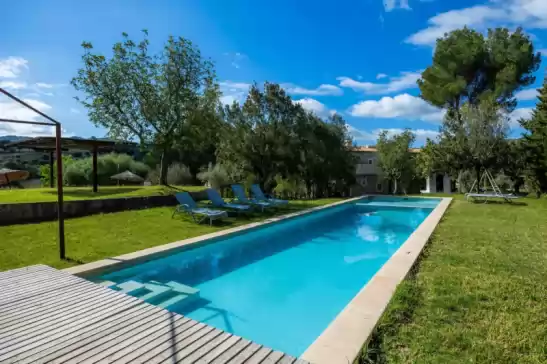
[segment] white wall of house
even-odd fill
[[[430,175],[426,180],[426,188],[423,190],[421,190],[421,193],[444,193],[448,194],[452,193],[452,182],[450,176],[444,174],[442,177],[442,188],[438,190],[437,182],[438,174],[434,174]]]

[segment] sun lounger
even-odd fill
[[[512,200],[517,199],[520,197],[512,194],[507,194],[491,192],[492,193],[486,192],[483,193],[469,193],[465,194],[466,199],[467,201],[472,200],[484,200],[484,202],[488,202],[488,199],[496,198],[500,198],[507,202],[512,202]]]
[[[249,212],[251,210],[251,206],[242,204],[230,203],[225,202],[221,196],[216,190],[210,188],[206,191],[209,199],[214,206],[222,208],[226,208],[239,213],[245,212]]]
[[[257,201],[263,201],[271,203],[275,205],[284,205],[288,204],[289,201],[280,199],[273,198],[264,194],[261,188],[258,184],[253,184],[251,187],[251,192],[254,197]]]
[[[273,204],[269,202],[250,199],[246,196],[243,186],[238,184],[235,184],[231,186],[232,190],[234,193],[235,197],[235,201],[239,202],[244,204],[251,205],[261,208],[261,211],[264,211],[265,208],[273,207],[274,205]]]
[[[220,219],[228,216],[226,211],[198,207],[196,203],[190,195],[191,194],[184,192],[175,194],[177,200],[179,204],[175,209],[173,213],[172,217],[177,213],[185,212],[192,216],[193,220],[198,223],[208,219],[211,226],[213,220]]]

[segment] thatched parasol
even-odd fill
[[[144,179],[128,170],[127,170],[123,172],[112,176],[110,178],[114,180],[121,181],[126,181],[134,183],[140,183],[144,182]]]
[[[0,185],[7,185],[11,183],[12,182],[14,182],[27,179],[29,175],[29,171],[20,170],[4,169],[0,169]]]

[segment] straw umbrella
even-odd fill
[[[3,168],[5,169],[0,169],[0,186],[3,185],[10,185],[11,182],[14,182],[27,179],[29,175],[29,171],[7,169]]]
[[[121,181],[125,181],[133,183],[140,183],[144,182],[144,179],[128,170],[125,171],[117,174],[110,177],[111,179],[116,180],[117,180],[119,185],[120,180]]]

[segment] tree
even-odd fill
[[[505,141],[503,148],[499,157],[501,160],[500,164],[503,170],[503,174],[511,180],[512,186],[515,193],[520,193],[520,187],[525,183],[526,163],[526,152],[523,147],[521,139],[511,139]]]
[[[396,194],[398,190],[398,184],[401,182],[409,182],[413,175],[413,157],[410,149],[415,140],[415,136],[410,130],[406,130],[402,133],[394,135],[390,135],[388,131],[384,130],[379,135],[376,147],[378,152],[378,165],[384,173],[384,177],[393,184],[393,193]],[[405,187],[403,184],[403,192]]]
[[[542,86],[539,90],[538,102],[529,120],[520,120],[520,124],[526,130],[523,135],[522,146],[527,166],[527,176],[532,185],[536,186],[538,193],[547,193],[547,78]]]
[[[467,27],[449,33],[437,40],[435,51],[433,58],[433,64],[424,71],[418,83],[424,100],[435,106],[447,109],[449,116],[461,122],[461,109],[465,104],[476,105],[482,100],[484,93],[495,99],[497,103],[509,112],[516,107],[515,91],[532,84],[536,81],[533,74],[538,68],[541,61],[540,53],[534,51],[533,43],[520,27],[512,33],[506,28],[490,29],[486,38],[480,33]]]
[[[198,48],[190,41],[181,37],[169,37],[161,52],[152,55],[149,49],[148,32],[143,30],[144,38],[138,44],[133,41],[124,32],[123,41],[114,44],[112,57],[108,60],[102,55],[92,53],[94,47],[88,42],[83,42],[84,54],[82,58],[84,65],[70,83],[85,95],[83,99],[77,99],[87,108],[90,120],[96,125],[105,127],[112,138],[128,140],[138,139],[142,145],[153,145],[161,153],[160,184],[166,184],[169,152],[178,143],[184,141],[189,132],[190,126],[196,119],[196,115],[203,115],[204,107],[208,108],[212,104],[218,104],[218,87],[215,82],[215,75],[212,63],[203,58]]]
[[[469,170],[475,172],[475,179],[480,180],[481,169],[494,169],[499,167],[499,156],[504,147],[505,139],[507,134],[509,118],[506,112],[497,105],[495,100],[485,98],[481,103],[464,105],[460,112],[460,119],[447,115],[441,128],[439,148],[442,159],[454,170],[460,171]]]

